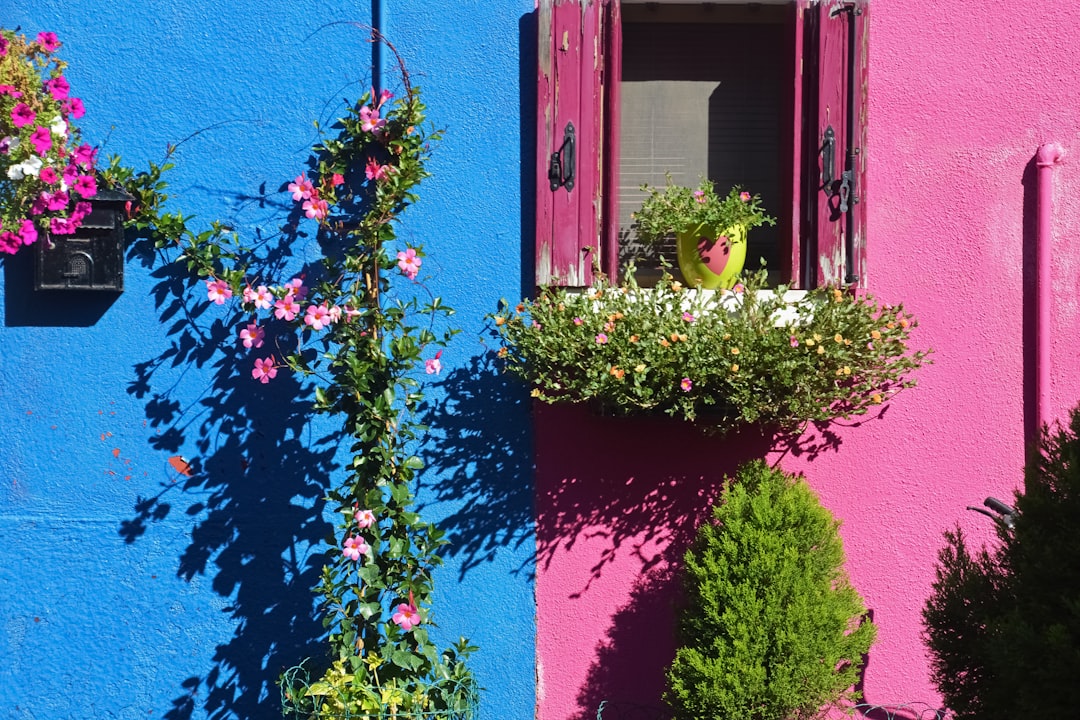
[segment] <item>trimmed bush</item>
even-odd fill
[[[1069,427],[1044,432],[1039,455],[1025,470],[1025,491],[1015,495],[1014,529],[998,524],[999,544],[991,551],[984,547],[973,554],[959,528],[945,534],[946,545],[940,553],[936,581],[923,613],[926,640],[931,654],[933,680],[957,720],[1010,720],[1023,717],[1074,718],[1080,708],[1080,566],[1080,407],[1072,411]]]
[[[685,560],[687,603],[680,620],[681,645],[667,674],[668,686],[665,698],[679,720],[790,720],[814,717],[824,707],[855,697],[853,687],[865,654],[875,638],[875,626],[864,619],[866,608],[844,572],[844,554],[837,522],[804,481],[757,461],[742,467],[724,489],[720,503],[713,510],[713,522],[703,524]]]

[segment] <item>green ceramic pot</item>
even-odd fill
[[[701,224],[688,230],[677,234],[677,260],[687,286],[696,286],[708,289],[728,289],[734,284],[745,263],[747,227],[743,225],[733,225],[718,233]]]

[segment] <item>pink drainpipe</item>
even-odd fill
[[[1051,329],[1052,293],[1051,270],[1053,215],[1053,171],[1055,166],[1063,162],[1065,151],[1058,143],[1046,143],[1039,147],[1036,155],[1038,196],[1036,249],[1037,255],[1036,321],[1035,334],[1036,340],[1035,383],[1036,420],[1040,429],[1048,421],[1051,372]]]

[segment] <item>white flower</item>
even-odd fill
[[[52,134],[62,137],[66,137],[68,124],[63,120],[62,116],[58,115],[53,120],[50,126]]]
[[[21,163],[10,166],[7,171],[8,177],[13,180],[20,180],[27,176],[38,176],[43,164],[41,158],[32,155]]]

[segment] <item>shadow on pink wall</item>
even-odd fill
[[[675,651],[675,612],[680,596],[677,566],[699,523],[705,519],[725,477],[745,461],[778,452],[811,457],[839,446],[839,437],[816,429],[795,437],[750,429],[723,437],[707,435],[689,424],[665,417],[639,418],[600,417],[579,406],[536,406],[534,416],[536,463],[538,658],[543,678],[538,717],[545,720],[592,719],[602,701],[660,706],[664,671]]]

